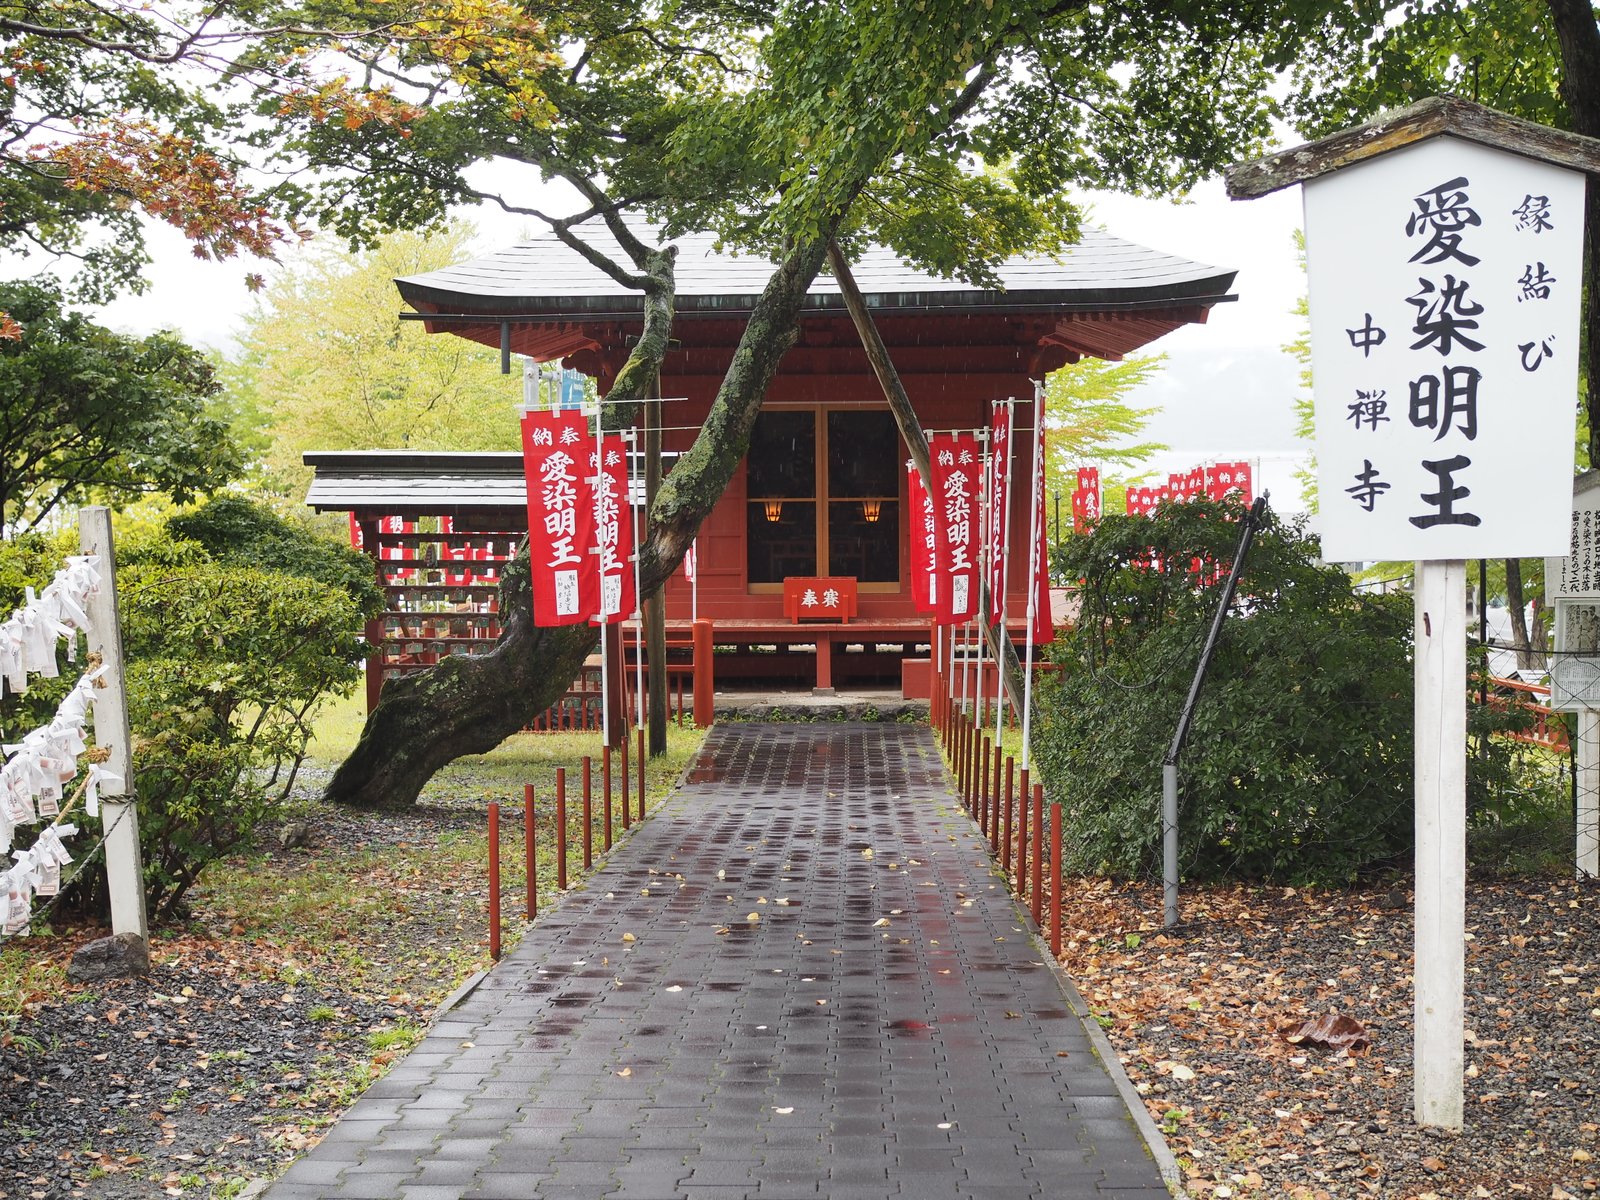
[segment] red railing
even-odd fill
[[[1487,702],[1490,707],[1500,710],[1516,709],[1530,714],[1534,719],[1533,725],[1525,730],[1510,732],[1503,735],[1516,741],[1564,753],[1570,750],[1568,733],[1564,723],[1552,721],[1558,712],[1540,699],[1547,700],[1550,694],[1549,686],[1526,683],[1518,680],[1490,676]]]

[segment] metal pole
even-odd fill
[[[501,956],[501,898],[499,804],[491,801],[488,808],[488,877],[489,937],[491,958],[497,962]]]
[[[1011,526],[1013,445],[1015,438],[1015,397],[1008,397],[1005,403],[1007,411],[1007,435],[1005,451],[1005,510],[1001,516],[1002,537],[1000,542],[1001,560],[1000,632],[1002,644],[1009,640],[1008,613],[1008,584],[1009,542]],[[1003,736],[1003,723],[1007,705],[1007,696],[999,695],[997,701],[995,741],[998,746]]]
[[[1187,695],[1167,754],[1163,762],[1163,857],[1164,927],[1172,927],[1178,923],[1178,855],[1177,766],[1210,661],[1216,646],[1259,520],[1266,509],[1267,494],[1256,499],[1242,520],[1238,545]]]
[[[1040,453],[1044,403],[1043,385],[1035,384],[1034,409],[1034,466],[1030,491],[1030,524],[1027,616],[1024,698],[1022,719],[1021,770],[1026,775],[1030,762],[1031,708],[1033,676],[1034,627],[1038,600],[1036,582],[1038,570],[1038,553],[1042,465]]]

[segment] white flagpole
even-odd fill
[[[644,632],[642,612],[642,595],[640,569],[640,529],[639,506],[633,504],[632,485],[631,454],[629,458],[630,469],[627,473],[628,485],[627,501],[631,512],[634,550],[632,556],[635,581],[635,610],[633,617],[636,624],[636,663],[637,727],[642,730],[645,726]],[[637,451],[638,443],[635,431],[629,430],[627,436]]]
[[[1042,385],[1035,384],[1034,409],[1034,463],[1030,493],[1030,525],[1026,648],[1024,682],[1024,701],[1022,719],[1021,771],[1029,770],[1030,757],[1032,674],[1034,644],[1033,635],[1038,599],[1036,582],[1038,573],[1039,509],[1041,474],[1040,456],[1044,393]]]
[[[1007,436],[1005,450],[1005,509],[1001,519],[1002,536],[1000,544],[1000,586],[1001,635],[1002,645],[1009,640],[1008,613],[1008,575],[1012,498],[1012,449],[1015,437],[1014,397],[1008,397],[1005,403],[1007,414]],[[1003,724],[1008,697],[1004,687],[997,687],[996,744],[1000,743],[1003,733]],[[1002,659],[1000,670],[1005,665]]]

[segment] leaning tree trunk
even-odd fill
[[[506,572],[502,586],[503,632],[490,654],[449,659],[429,671],[388,681],[354,751],[335,774],[326,791],[330,800],[366,806],[412,803],[433,773],[462,755],[487,752],[554,702],[566,689],[597,642],[597,630],[589,625],[543,628],[533,626],[526,545]],[[823,261],[830,230],[791,252],[770,279],[754,309],[700,433],[660,486],[639,555],[642,600],[657,592],[677,568],[704,518],[718,501],[745,454],[760,405],[781,359],[796,339],[801,304]],[[631,421],[635,401],[646,396],[664,357],[673,314],[671,253],[653,254],[647,272],[644,332],[606,398],[606,424],[614,428]]]

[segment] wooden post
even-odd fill
[[[973,818],[981,830],[985,814],[989,809],[989,733],[982,731],[978,736],[978,799],[973,806]]]
[[[630,777],[628,760],[629,750],[629,739],[624,736],[619,747],[620,759],[619,769],[620,777],[620,798],[622,827],[624,831],[629,830],[631,823],[630,786]]]
[[[1034,848],[1031,885],[1032,913],[1036,926],[1043,926],[1042,892],[1043,864],[1045,855],[1044,826],[1044,789],[1042,783],[1033,784],[1033,840]]]
[[[694,719],[696,727],[702,729],[710,727],[714,718],[714,675],[713,624],[709,619],[694,620],[693,627]],[[697,562],[696,571],[698,576],[699,566]]]
[[[1600,710],[1582,709],[1577,713],[1576,778],[1576,870],[1579,880],[1600,878]]]
[[[1028,833],[1030,789],[1029,768],[1023,767],[1019,773],[1019,808],[1017,826],[1017,865],[1015,881],[1015,891],[1020,900],[1027,896],[1027,878],[1029,843]]]
[[[638,818],[642,821],[646,815],[647,787],[647,770],[645,738],[645,732],[641,729],[638,733],[638,749],[637,758],[638,782],[637,786],[638,802]]]
[[[1050,807],[1051,830],[1051,885],[1050,943],[1052,952],[1059,959],[1062,949],[1062,898],[1061,893],[1063,885],[1062,854],[1062,812],[1060,802],[1054,802]]]
[[[534,802],[534,786],[528,783],[525,787],[524,799],[525,803],[524,816],[526,911],[526,919],[531,922],[537,917],[537,875],[535,837]]]
[[[1415,992],[1414,1115],[1419,1124],[1459,1130],[1463,1120],[1465,837],[1465,638],[1465,561],[1420,561],[1416,564],[1414,650],[1415,698],[1416,827],[1414,957]]]
[[[103,769],[123,782],[102,782],[101,823],[105,833],[105,855],[113,935],[132,934],[145,944],[149,941],[137,809],[134,797],[131,740],[125,684],[125,672],[115,574],[116,565],[110,511],[102,506],[89,506],[79,509],[80,548],[83,554],[99,556],[96,569],[102,581],[87,599],[87,648],[106,667],[102,685],[94,688],[92,705],[95,744],[109,753]]]
[[[1006,785],[1001,827],[999,833],[999,843],[997,847],[1003,871],[1009,885],[1013,840],[1012,836],[1014,809],[1014,777],[1013,773],[1014,759],[1008,755],[1006,766]]]

